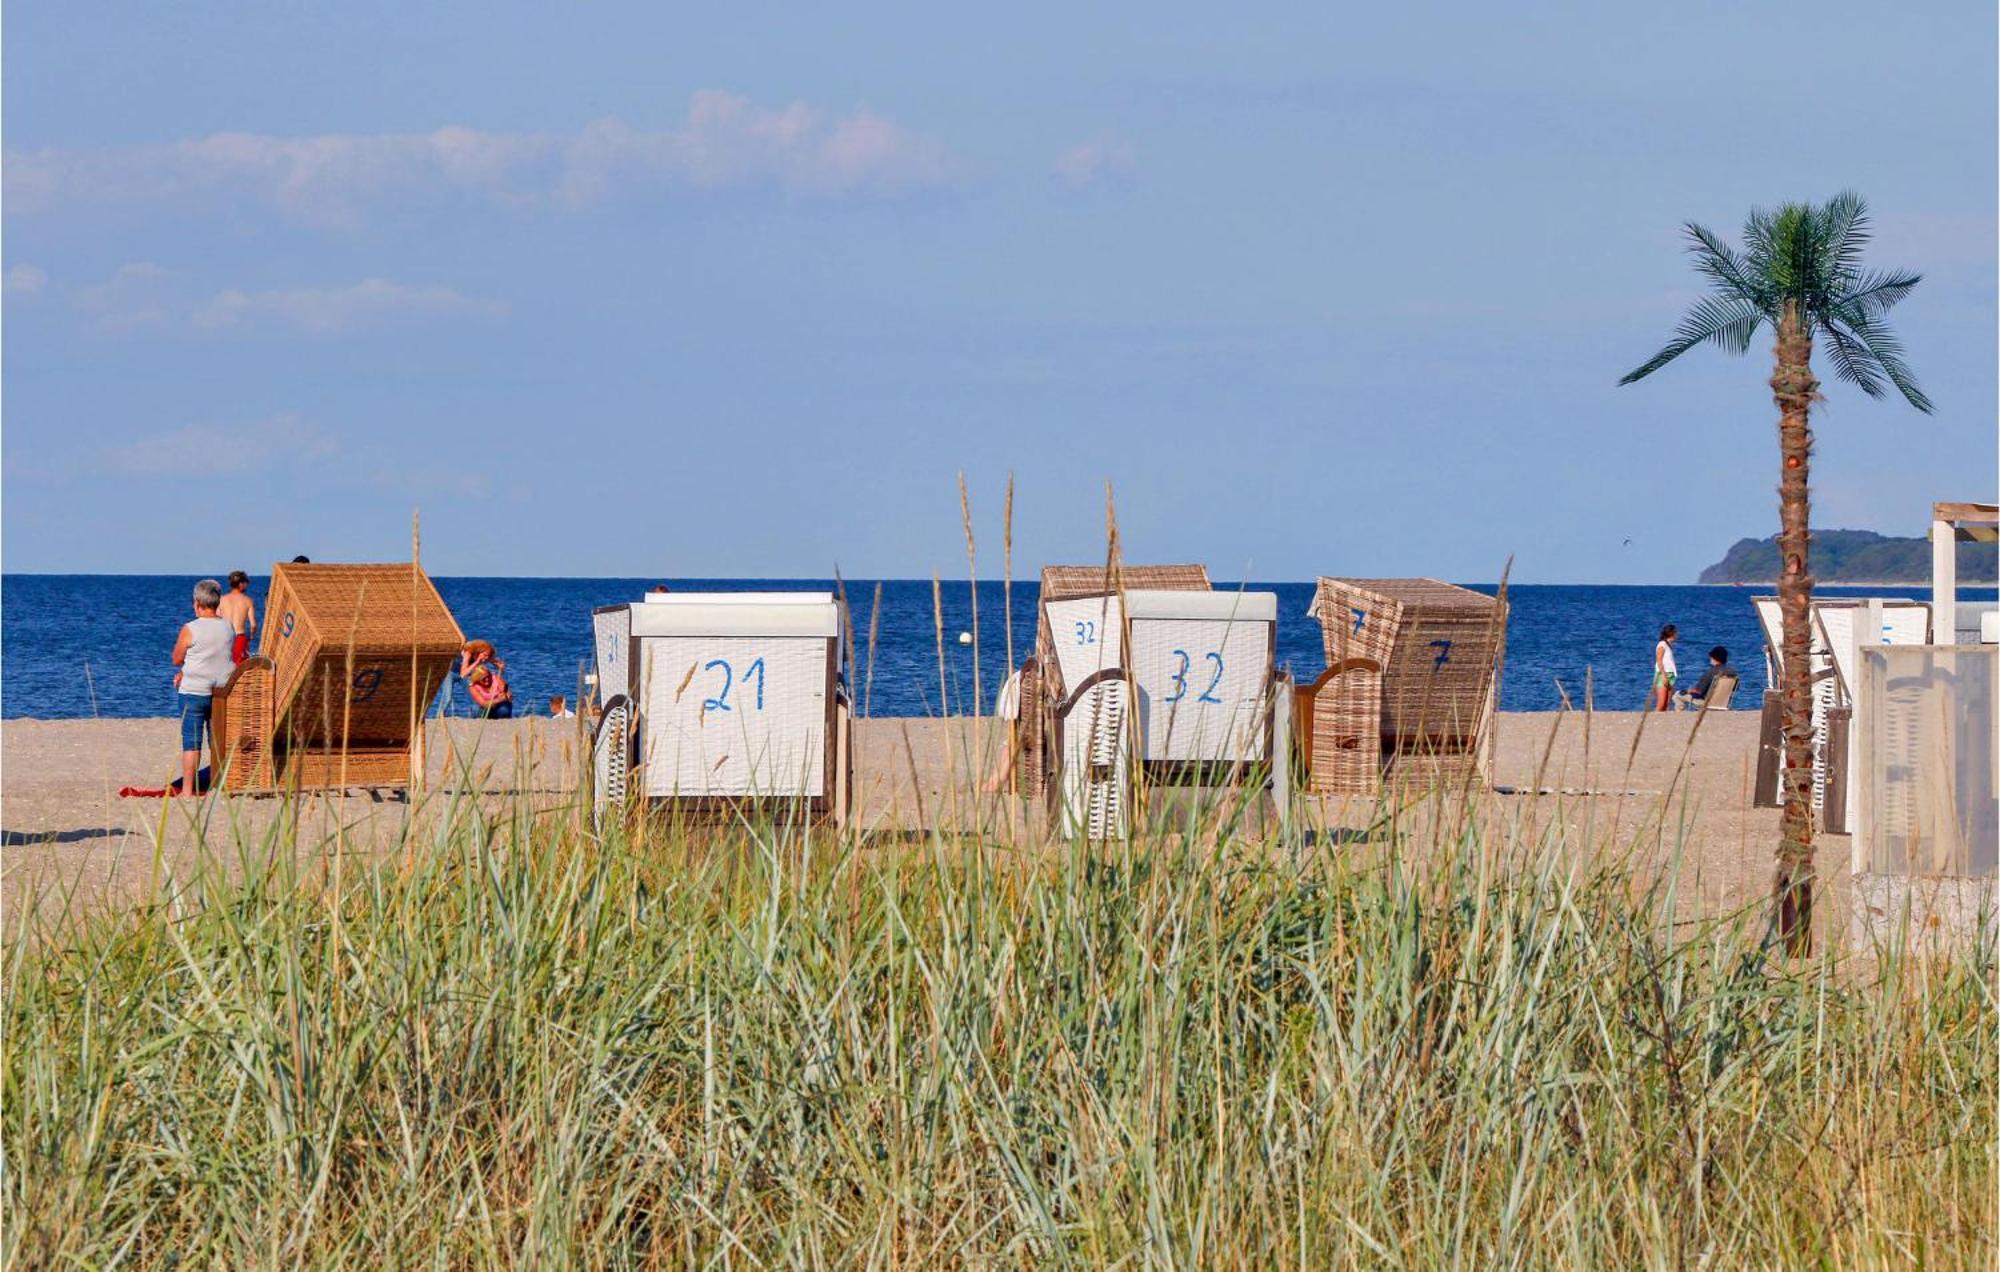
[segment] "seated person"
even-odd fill
[[[1724,646],[1716,646],[1709,651],[1709,665],[1692,689],[1676,696],[1679,703],[1684,709],[1697,709],[1705,705],[1717,679],[1724,676],[1740,679],[1737,672],[1729,663],[1729,651]]]
[[[511,692],[496,663],[487,663],[473,668],[468,678],[470,694],[479,717],[487,719],[509,719],[513,717]]]
[[[566,695],[552,695],[549,699],[549,715],[553,718],[575,718],[576,712],[568,708]]]

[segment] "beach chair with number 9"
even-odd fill
[[[258,654],[245,660],[213,695],[214,752],[220,759],[219,783],[225,790],[406,786],[421,763],[424,721],[463,644],[463,634],[431,581],[417,564],[359,565],[292,563],[273,565]]]

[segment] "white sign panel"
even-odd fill
[[[1129,664],[1139,692],[1142,754],[1147,761],[1231,761],[1263,759],[1266,753],[1267,688],[1271,669],[1271,626],[1268,621],[1203,618],[1135,618],[1131,622]]]
[[[643,790],[651,797],[817,796],[823,793],[830,641],[821,637],[765,636],[639,636],[640,765],[645,775]]]

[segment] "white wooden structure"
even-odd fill
[[[1131,782],[1135,770],[1158,782],[1197,785],[1269,784],[1281,823],[1289,817],[1290,690],[1274,673],[1276,596],[1267,592],[1167,590],[1129,590],[1113,594],[1050,601],[1044,607],[1066,696],[1055,712],[1057,775],[1054,791],[1061,830],[1095,839],[1123,837],[1128,827]]]
[[[1815,598],[1811,603],[1810,658],[1813,777],[1812,803],[1826,830],[1846,834],[1854,823],[1857,796],[1851,776],[1858,771],[1860,736],[1855,719],[1860,649],[1863,645],[1924,645],[1932,639],[1932,611],[1928,603],[1904,598]],[[1752,600],[1764,635],[1767,676],[1766,746],[1774,742],[1777,716],[1775,695],[1782,671],[1782,624],[1778,599],[1758,596]],[[1761,806],[1774,806],[1779,800],[1776,766],[1760,765],[1758,801]]]
[[[1960,621],[1957,597],[1957,544],[1961,542],[1995,543],[2000,537],[2000,505],[1962,502],[1939,502],[1934,504],[1931,530],[1933,606],[1939,627],[1937,638],[1938,644],[1985,643],[1984,614],[1975,609],[1977,626],[1970,628]]]
[[[695,808],[734,809],[760,801],[805,801],[813,813],[844,822],[851,792],[851,721],[845,686],[844,618],[838,598],[827,592],[746,592],[742,593],[656,593],[633,605],[595,610],[600,688],[606,695],[596,757],[601,801],[627,793],[647,799],[683,801]],[[608,752],[624,755],[627,792],[616,789],[617,762]]]

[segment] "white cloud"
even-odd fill
[[[174,273],[150,262],[136,262],[122,266],[103,282],[79,288],[74,295],[74,302],[101,332],[115,334],[168,325],[175,311],[174,293],[178,285]]]
[[[467,296],[445,286],[410,286],[381,279],[371,279],[346,287],[270,290],[251,293],[227,290],[195,305],[189,315],[194,326],[204,329],[239,329],[264,325],[286,326],[312,334],[335,334],[399,319],[471,317],[489,319],[504,317],[508,311],[506,303]]]
[[[9,211],[32,216],[81,205],[209,208],[253,204],[268,206],[291,220],[329,228],[357,224],[373,209],[469,196],[509,205],[578,207],[630,189],[709,190],[764,186],[804,195],[891,194],[948,184],[956,166],[938,146],[885,117],[862,108],[837,118],[799,102],[774,110],[729,93],[710,90],[694,94],[684,123],[666,131],[648,132],[611,117],[592,122],[576,134],[495,133],[454,126],[413,134],[332,134],[294,138],[231,132],[166,144],[99,150],[8,151],[4,159]]]
[[[98,450],[96,457],[100,470],[120,475],[150,477],[218,477],[247,475],[282,466],[300,466],[326,460],[338,450],[333,438],[289,412],[245,425],[195,424]]]
[[[1081,143],[1063,152],[1053,164],[1053,173],[1058,179],[1075,188],[1082,188],[1102,181],[1129,177],[1137,171],[1137,155],[1132,143],[1121,138],[1106,136]]]
[[[17,297],[21,299],[32,299],[40,295],[47,283],[47,273],[40,268],[27,264],[18,264],[5,269],[4,283],[0,285],[7,297]]]
[[[407,321],[504,317],[510,309],[504,302],[469,296],[445,286],[414,286],[376,278],[345,286],[248,291],[232,289],[201,297],[185,277],[147,261],[124,265],[105,281],[76,290],[73,301],[101,332],[119,335],[141,330],[249,331],[277,328],[325,337]]]

